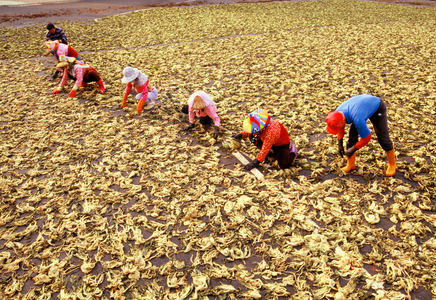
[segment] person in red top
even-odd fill
[[[62,43],[59,43],[59,41],[46,41],[45,45],[47,49],[45,54],[46,56],[52,53],[54,54],[58,62],[60,62],[59,57],[62,55],[76,58],[79,62],[81,59],[79,53],[74,49],[70,46]],[[55,72],[52,77],[53,79],[57,78],[59,73],[61,69],[58,68]]]
[[[231,137],[238,139],[249,137],[251,141],[257,148],[261,149],[256,159],[255,159],[244,167],[247,170],[257,167],[270,153],[272,149],[272,155],[277,161],[281,169],[289,168],[297,157],[297,149],[295,143],[290,148],[290,140],[288,132],[284,126],[279,122],[271,119],[266,110],[259,109],[247,115],[249,116],[243,122],[243,131]]]

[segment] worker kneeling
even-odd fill
[[[277,161],[280,168],[283,169],[289,168],[295,160],[297,156],[297,149],[295,143],[290,148],[290,140],[288,132],[280,122],[271,119],[266,110],[260,109],[250,113],[243,123],[243,131],[231,137],[238,139],[249,137],[251,142],[258,148],[261,149],[256,159],[255,159],[244,167],[247,170],[258,167],[261,162],[263,162],[267,155],[272,155]],[[271,149],[273,153],[269,153]]]

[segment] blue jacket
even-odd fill
[[[360,137],[364,138],[370,135],[370,131],[365,122],[376,112],[380,105],[380,100],[378,97],[366,94],[355,96],[340,105],[336,110],[343,113],[346,118],[346,124],[353,124],[356,128]]]

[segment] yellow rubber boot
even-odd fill
[[[390,177],[395,175],[396,171],[395,153],[394,149],[391,150],[386,152],[388,160],[388,167],[386,171],[386,176]]]
[[[349,158],[347,158],[347,166],[341,169],[343,170],[343,171],[347,173],[356,168],[355,161],[356,157],[356,153],[355,153]]]
[[[137,106],[137,112],[139,115],[142,111],[142,108],[145,103],[145,100],[140,100]]]

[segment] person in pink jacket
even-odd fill
[[[151,85],[147,75],[141,72],[137,68],[127,67],[123,71],[122,83],[127,84],[126,89],[124,93],[121,107],[123,108],[127,106],[126,100],[128,96],[134,88],[138,94],[136,95],[136,99],[139,100],[137,107],[137,113],[139,114],[142,112],[144,104],[147,103],[147,109],[152,108],[155,104],[155,100],[158,96],[158,92],[156,88]]]
[[[50,40],[44,43],[47,49],[45,54],[46,56],[50,54],[50,53],[54,54],[58,62],[60,62],[59,57],[63,55],[64,56],[73,57],[77,59],[79,62],[81,59],[79,53],[74,49],[70,46],[62,43],[59,43],[59,41],[52,41]],[[57,78],[58,75],[61,69],[58,68],[55,72],[52,77],[53,79]]]
[[[214,124],[214,131],[213,138],[217,138],[219,133],[220,119],[217,113],[217,109],[215,103],[209,95],[202,91],[193,93],[188,100],[188,105],[184,105],[182,108],[182,112],[189,115],[189,126],[185,128],[185,132],[191,129],[195,126],[194,121],[195,115],[199,118],[200,124],[205,125],[210,125]]]
[[[63,55],[59,58],[61,62],[56,66],[59,68],[64,68],[63,76],[60,85],[56,89],[52,91],[52,94],[56,94],[60,92],[65,85],[69,77],[76,79],[75,85],[68,95],[71,97],[75,97],[77,89],[80,87],[87,87],[89,82],[96,82],[99,86],[99,92],[102,93],[106,90],[105,89],[103,82],[98,73],[94,68],[80,61],[73,57],[68,57]]]

